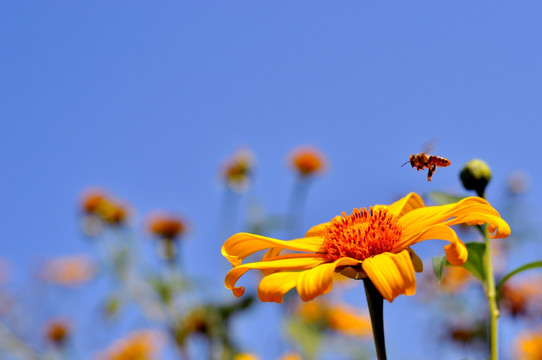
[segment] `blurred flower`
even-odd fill
[[[300,176],[307,177],[321,172],[324,170],[326,161],[324,155],[320,151],[312,147],[304,146],[294,149],[291,154],[290,157],[291,166],[298,172]]]
[[[253,172],[254,164],[254,155],[250,149],[240,149],[224,165],[222,171],[222,176],[228,187],[237,192],[242,192],[246,190],[250,184],[251,177]]]
[[[453,324],[448,324],[444,326],[445,334],[445,339],[457,344],[461,344],[463,346],[477,346],[486,342],[487,338],[487,328],[485,320],[470,319],[470,322],[462,321],[457,321]]]
[[[291,352],[284,354],[277,360],[303,360],[303,358],[299,354]]]
[[[149,217],[149,230],[151,234],[159,238],[175,240],[179,236],[183,235],[186,230],[186,222],[179,217],[173,215],[162,213],[155,213]]]
[[[300,303],[297,314],[305,323],[314,324],[323,328],[336,331],[344,335],[363,337],[372,335],[371,321],[368,315],[362,314],[350,307],[343,304],[331,304],[324,300],[306,302]]]
[[[535,332],[528,332],[526,331],[521,333],[516,340],[516,354],[515,358],[519,360],[538,360],[542,359],[542,332],[539,328],[539,330]]]
[[[368,209],[355,209],[350,216],[344,213],[327,223],[317,225],[310,229],[303,238],[286,241],[245,233],[239,233],[229,238],[222,247],[222,253],[235,267],[226,274],[225,285],[237,296],[244,294],[244,287],[235,287],[236,283],[241,276],[251,269],[265,270],[265,275],[259,284],[258,295],[261,301],[281,302],[285,293],[295,287],[303,301],[308,301],[331,290],[333,282],[333,274],[337,271],[350,278],[357,279],[368,277],[384,298],[391,302],[400,294],[413,295],[416,289],[414,270],[422,271],[418,257],[411,257],[409,246],[427,239],[439,239],[451,242],[445,248],[448,261],[455,265],[461,265],[466,261],[468,254],[466,247],[450,226],[462,223],[479,224],[487,222],[493,238],[502,238],[510,235],[510,228],[488,202],[478,197],[470,197],[453,204],[426,207],[420,197],[413,192],[391,205],[378,205]],[[242,260],[254,253],[267,249],[262,261],[242,264]],[[304,252],[280,255],[285,249]]]
[[[521,194],[527,191],[527,190],[530,185],[530,179],[528,173],[521,171],[513,171],[508,177],[508,188],[511,193],[517,195]]]
[[[449,266],[445,268],[440,284],[443,291],[450,293],[455,293],[460,291],[464,289],[468,283],[472,282],[475,278],[469,271],[462,267],[454,266]]]
[[[82,197],[81,204],[82,211],[89,214],[93,214],[97,212],[97,210],[101,203],[107,199],[106,193],[100,189],[89,189],[84,192]]]
[[[538,275],[525,278],[521,281],[507,281],[501,290],[501,307],[505,309],[513,316],[525,316],[529,317],[542,315],[542,276]]]
[[[86,190],[83,194],[81,204],[81,208],[84,214],[88,216],[94,216],[106,223],[110,225],[121,225],[126,221],[128,214],[127,207],[109,196],[102,190],[98,189],[92,189],[90,190]]]
[[[59,319],[55,319],[50,321],[45,328],[45,333],[47,340],[56,346],[61,347],[63,346],[70,335],[70,327],[68,321]]]
[[[74,255],[48,260],[39,271],[39,275],[48,282],[65,286],[76,286],[84,283],[92,279],[96,271],[96,267],[94,261],[89,257],[85,255]]]
[[[236,360],[258,360],[260,359],[257,355],[249,353],[240,353],[236,355],[235,355],[233,359]]]
[[[160,349],[164,336],[157,331],[145,330],[133,332],[125,338],[117,341],[112,346],[97,358],[101,360],[146,360],[157,359],[157,355]]]
[[[160,245],[159,251],[160,255],[168,261],[176,258],[178,245],[177,242],[178,238],[186,232],[187,226],[185,221],[179,217],[170,214],[162,213],[154,213],[149,216],[148,226],[149,232],[160,240],[159,247]]]

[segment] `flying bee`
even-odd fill
[[[405,165],[410,162],[413,169],[415,166],[418,171],[427,168],[428,170],[427,180],[431,182],[431,178],[437,167],[446,167],[450,165],[451,161],[446,158],[439,156],[433,155],[429,155],[424,152],[416,154],[409,155],[409,161],[405,162],[401,167]]]

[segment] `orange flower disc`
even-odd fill
[[[329,261],[334,261],[340,258],[348,257],[362,261],[370,257],[386,252],[391,252],[394,244],[400,239],[402,230],[397,217],[389,212],[385,209],[374,209],[371,207],[368,212],[366,208],[358,209],[354,209],[351,215],[347,215],[343,212],[341,217],[337,217],[331,221],[325,230],[322,246],[322,252],[326,254]]]
[[[324,166],[324,161],[322,156],[316,150],[307,148],[296,151],[292,157],[293,167],[298,170],[301,175],[306,176],[316,173],[322,170]]]
[[[168,239],[174,239],[185,231],[185,226],[180,220],[168,217],[160,217],[153,219],[150,223],[150,232],[157,236]]]

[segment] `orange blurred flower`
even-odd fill
[[[145,330],[133,332],[125,338],[117,341],[111,346],[111,347],[98,357],[99,360],[147,360],[156,359],[163,339],[163,334],[162,334],[155,331]]]
[[[525,316],[538,315],[542,314],[542,276],[537,275],[524,278],[523,280],[514,282],[510,281],[506,283],[501,290],[502,306],[504,308],[513,316]]]
[[[149,223],[148,227],[151,234],[160,238],[168,239],[172,240],[180,236],[185,232],[187,227],[185,221],[179,217],[163,213],[155,213],[149,217]]]
[[[48,260],[40,271],[40,275],[47,281],[58,285],[69,286],[75,286],[86,282],[93,278],[96,272],[96,267],[94,261],[89,257],[85,255],[72,255],[74,256],[69,256]]]
[[[120,225],[125,222],[128,216],[128,212],[127,207],[116,200],[107,195],[106,192],[100,189],[92,189],[84,191],[81,202],[81,208],[84,214],[97,217],[107,224],[114,225]]]
[[[294,149],[290,155],[290,161],[293,168],[298,172],[300,176],[305,177],[321,172],[324,170],[326,162],[324,155],[317,149],[312,147],[305,146]]]
[[[235,355],[233,359],[234,360],[257,360],[261,359],[256,355],[251,353],[240,353],[236,355]]]
[[[279,359],[280,360],[303,360],[303,358],[298,354],[293,352],[289,352],[282,355]]]
[[[516,340],[515,344],[516,356],[515,358],[519,360],[538,360],[542,359],[542,332],[540,328],[537,332],[522,332]]]
[[[440,239],[450,242],[444,248],[448,261],[455,265],[464,265],[468,256],[468,249],[450,226],[462,223],[480,224],[487,223],[493,238],[504,238],[510,234],[509,226],[488,202],[478,197],[468,197],[456,203],[438,206],[425,206],[419,195],[411,193],[391,205],[378,205],[369,208],[355,209],[349,216],[344,212],[329,222],[312,227],[303,238],[286,241],[248,233],[238,233],[229,238],[222,247],[222,253],[234,267],[226,274],[225,285],[236,296],[243,296],[244,287],[235,285],[239,278],[251,269],[265,270],[264,276],[258,286],[258,296],[261,301],[283,302],[283,295],[295,287],[303,301],[309,301],[332,290],[334,273],[338,272],[352,279],[369,278],[381,295],[391,303],[400,294],[413,295],[416,289],[415,271],[421,271],[419,258],[411,254],[410,247],[419,242],[431,239]],[[263,250],[267,250],[261,261],[243,264],[244,258]],[[290,250],[296,252],[281,255],[282,250]]]
[[[363,337],[370,336],[372,331],[370,318],[365,314],[361,314],[355,309],[344,304],[331,304],[324,300],[313,300],[315,301],[299,303],[297,314],[305,322],[311,324],[317,324],[329,329],[336,331],[345,335]]]
[[[463,290],[469,282],[475,280],[474,276],[467,270],[462,267],[454,266],[449,266],[445,268],[440,285],[442,289],[446,292],[450,293],[454,293]]]
[[[70,327],[68,321],[59,319],[55,319],[50,321],[45,328],[45,334],[48,341],[54,345],[59,347],[63,346],[70,335]]]
[[[223,165],[222,175],[228,187],[236,191],[241,192],[247,189],[250,183],[250,179],[252,175],[254,166],[254,155],[250,149],[240,149]]]

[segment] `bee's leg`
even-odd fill
[[[427,178],[430,183],[431,179],[431,178],[433,174],[436,170],[436,165],[431,165],[433,166],[430,166],[428,170],[428,174]]]

